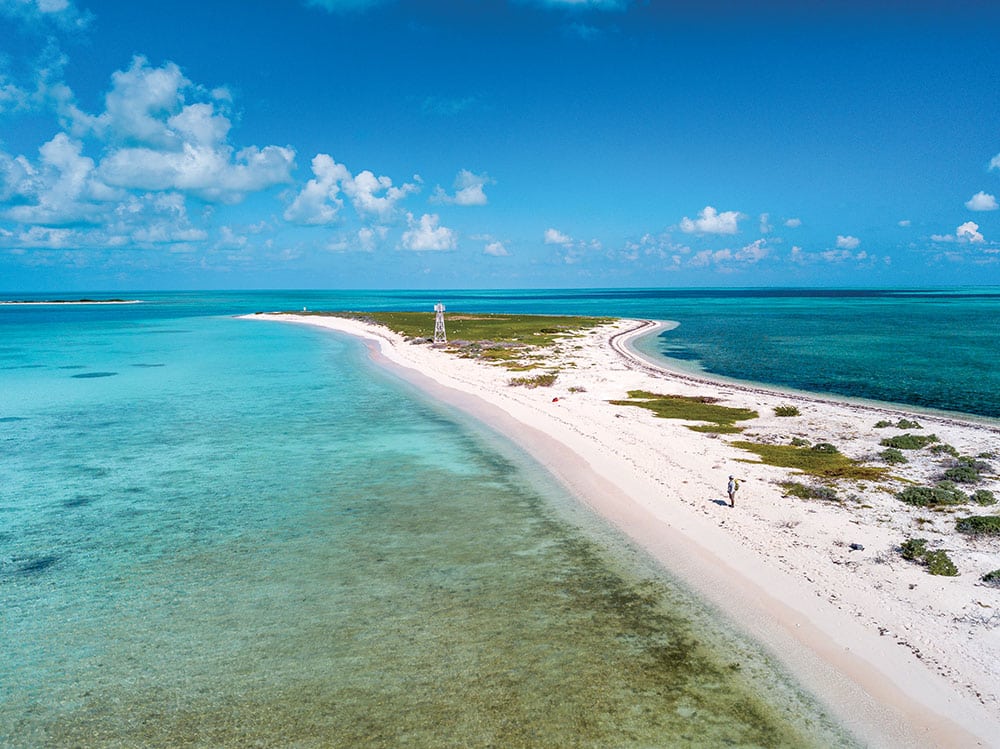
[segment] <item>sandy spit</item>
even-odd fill
[[[907,480],[930,485],[943,471],[943,458],[926,450],[908,451],[909,463],[893,471],[901,480],[885,484],[841,482],[839,503],[786,497],[777,482],[790,479],[810,483],[789,470],[751,462],[757,457],[731,445],[732,437],[693,432],[681,421],[656,418],[647,410],[610,405],[631,390],[717,397],[723,405],[755,409],[760,414],[738,438],[787,445],[793,437],[835,444],[844,454],[878,464],[879,440],[902,430],[873,427],[879,420],[913,419],[924,427],[913,433],[934,434],[967,456],[1000,451],[1000,425],[708,380],[658,367],[635,354],[628,341],[656,330],[652,321],[620,320],[573,339],[550,358],[560,372],[554,387],[530,389],[510,386],[511,374],[502,368],[460,358],[424,343],[413,343],[384,328],[347,319],[274,314],[246,317],[313,325],[365,339],[374,358],[436,396],[471,413],[524,447],[580,499],[629,535],[679,578],[766,647],[864,743],[880,747],[1000,747],[1000,589],[981,583],[982,574],[1000,568],[1000,542],[965,538],[953,530],[956,516],[996,513],[995,507],[965,506],[950,514],[905,505],[894,496]],[[931,549],[944,549],[961,571],[959,577],[937,577],[899,555],[899,543],[910,537],[927,538]],[[729,473],[744,479],[735,508],[728,507],[725,490]],[[789,418],[772,413],[776,405],[797,405],[802,415]],[[1000,484],[995,475],[980,486],[1000,494]]]

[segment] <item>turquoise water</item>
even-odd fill
[[[428,309],[440,298],[453,310],[601,314],[677,320],[681,326],[648,343],[657,351],[724,376],[999,417],[996,351],[1000,349],[997,290],[954,292],[641,290],[610,291],[138,294],[141,305],[86,307],[0,307],[0,746],[270,745],[335,746],[833,746],[850,744],[819,707],[761,653],[565,496],[535,465],[509,445],[372,366],[360,344],[316,330],[232,319],[232,314],[274,309]]]
[[[572,501],[515,448],[373,366],[358,342],[299,326],[231,319],[230,312],[320,304],[320,295],[159,295],[144,305],[87,307],[0,307],[0,732],[1,746],[555,746],[846,746],[852,743],[778,666]],[[354,296],[351,305],[415,303],[408,295]]]

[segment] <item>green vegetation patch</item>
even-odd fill
[[[902,451],[896,448],[888,448],[881,453],[880,454],[880,458],[885,462],[889,464],[904,464],[908,463],[908,459],[905,456]]]
[[[925,566],[929,574],[941,576],[958,576],[958,569],[944,550],[927,550],[927,540],[920,538],[908,539],[901,544],[900,551],[904,559],[916,562]]]
[[[956,530],[961,533],[974,536],[996,536],[1000,535],[1000,516],[992,515],[986,516],[972,516],[960,519],[956,521]]]
[[[786,496],[793,496],[804,499],[816,499],[826,501],[839,501],[836,491],[831,487],[827,486],[807,485],[798,482],[790,481],[786,481],[778,483],[784,490]]]
[[[657,394],[646,391],[629,391],[627,400],[613,400],[609,402],[614,405],[642,407],[652,411],[657,417],[699,422],[706,424],[688,427],[696,431],[718,433],[734,433],[742,431],[742,427],[736,427],[735,422],[758,418],[758,412],[750,409],[736,408],[719,405],[716,398]]]
[[[892,422],[885,420],[880,420],[873,426],[878,429],[891,427],[895,427],[901,429],[921,429],[922,427],[918,422],[909,420],[902,417],[897,423],[893,424]]]
[[[970,496],[971,501],[977,504],[985,506],[997,504],[997,500],[993,491],[985,489],[979,489],[972,493]]]
[[[932,507],[965,504],[969,501],[969,497],[963,492],[959,490],[951,482],[940,482],[936,487],[908,487],[896,494],[897,498],[904,503],[921,507]]]
[[[982,582],[994,587],[1000,587],[1000,569],[985,573],[981,578]]]
[[[929,449],[935,455],[945,454],[950,455],[953,457],[958,457],[960,452],[954,447],[946,443],[933,444]]]
[[[520,386],[529,388],[544,387],[549,387],[553,385],[557,378],[557,373],[545,373],[529,377],[519,377],[513,378],[509,381],[509,385],[514,386]]]
[[[780,417],[794,417],[800,415],[800,411],[796,406],[786,405],[774,407],[774,415]]]
[[[909,450],[921,449],[939,440],[935,435],[914,435],[906,432],[906,434],[883,438],[880,442],[881,446]]]
[[[528,346],[549,346],[559,338],[580,333],[598,326],[612,322],[615,318],[451,312],[445,315],[447,335],[450,341],[461,341],[469,343],[515,343]],[[359,312],[317,313],[363,320],[382,325],[408,338],[433,338],[435,323],[435,312]]]
[[[770,465],[796,469],[803,473],[825,479],[882,480],[887,478],[887,468],[867,466],[842,454],[833,446],[828,443],[819,443],[811,447],[800,447],[792,445],[775,445],[743,441],[732,442],[735,447],[757,454],[761,458],[760,462]]]

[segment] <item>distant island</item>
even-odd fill
[[[141,303],[141,300],[114,299],[100,300],[83,298],[79,299],[32,300],[4,300],[0,301],[0,305],[55,305],[59,304],[74,305],[126,304],[132,304]]]

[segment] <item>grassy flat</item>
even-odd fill
[[[538,350],[553,346],[558,341],[612,321],[616,318],[596,317],[500,314],[451,312],[444,315],[449,348],[464,357],[478,359],[517,371],[528,370],[542,365],[543,359]],[[435,323],[435,312],[304,312],[295,314],[342,317],[381,325],[410,339],[428,340],[433,338]]]
[[[699,422],[703,424],[689,426],[693,431],[716,433],[739,433],[743,428],[736,426],[735,422],[757,418],[759,414],[752,409],[735,408],[718,405],[716,399],[705,397],[695,397],[657,394],[646,391],[630,391],[628,400],[610,400],[613,405],[634,406],[651,410],[657,417]]]
[[[836,451],[818,450],[813,447],[765,444],[746,441],[736,441],[730,444],[736,447],[757,454],[760,458],[760,462],[770,465],[796,469],[802,473],[826,479],[875,480],[883,480],[888,478],[887,468],[867,466]]]

